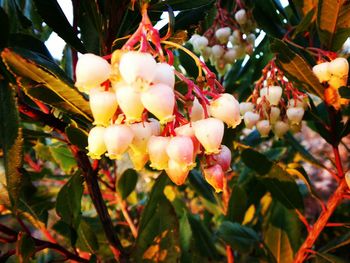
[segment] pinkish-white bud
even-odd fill
[[[204,148],[206,154],[216,154],[220,152],[220,148],[223,137],[224,131],[224,125],[222,121],[218,119],[214,118],[209,118],[201,120],[200,120],[194,123],[195,136],[197,138]]]
[[[217,164],[203,169],[203,173],[206,180],[215,190],[218,193],[222,191],[223,191],[224,184],[224,180],[225,174],[222,168],[219,164]]]
[[[87,155],[91,157],[93,159],[100,159],[102,154],[103,155],[106,151],[106,146],[104,140],[105,127],[96,126],[91,129],[89,133],[88,140],[88,146],[87,148],[89,152]]]
[[[247,16],[246,11],[243,9],[238,10],[235,14],[235,20],[236,20],[238,24],[242,25],[246,24],[248,19]]]
[[[164,84],[172,88],[174,88],[175,82],[175,77],[174,70],[169,64],[165,63],[158,63],[156,67],[156,71],[152,82],[153,84],[157,84],[159,83]]]
[[[198,140],[195,136],[194,128],[192,124],[190,123],[183,125],[176,128],[175,127],[175,131],[176,135],[185,136],[186,136],[190,137],[193,143],[194,151],[194,155],[198,154],[200,151],[200,144]]]
[[[206,46],[208,46],[209,41],[208,40],[207,38],[203,36],[200,36],[196,38],[192,41],[192,44],[194,48],[195,51],[198,52],[202,51]]]
[[[251,129],[254,127],[259,120],[260,118],[259,114],[249,111],[245,113],[243,118],[244,120],[244,121],[246,128]]]
[[[133,165],[135,170],[137,171],[141,171],[144,167],[146,163],[147,163],[149,159],[149,155],[146,153],[141,154],[133,151],[133,150],[130,149],[128,152],[129,157]]]
[[[277,107],[271,107],[270,112],[269,119],[271,124],[274,124],[278,119],[279,121],[280,116],[280,112],[281,112],[279,108]]]
[[[126,83],[131,84],[135,83],[136,81],[140,81],[146,83],[150,83],[153,79],[156,72],[157,63],[150,53],[139,52],[135,51],[130,51],[123,54],[120,59],[119,67],[119,71],[123,79]]]
[[[145,108],[150,112],[156,117],[157,117],[162,125],[174,119],[173,113],[175,104],[175,99],[174,90],[170,87],[166,85],[162,84],[156,84],[149,87],[150,88],[142,92],[141,96],[141,100]]]
[[[225,122],[228,126],[234,128],[241,123],[241,119],[240,112],[239,103],[235,98],[233,95],[226,93],[220,95],[220,97],[212,101],[211,101],[209,110],[210,110],[211,117],[212,116]]]
[[[214,45],[212,48],[212,56],[214,59],[218,59],[218,58],[222,57],[225,52],[224,48],[220,45]]]
[[[170,137],[155,136],[151,136],[148,142],[148,143],[147,147],[150,160],[150,166],[155,169],[159,170],[163,170],[167,168],[169,158],[166,151],[168,144],[170,140]]]
[[[90,90],[89,102],[93,117],[94,117],[94,125],[98,125],[107,126],[110,122],[110,121],[117,109],[118,105],[116,98],[115,93],[111,91],[105,91],[99,88],[95,88]]]
[[[194,159],[194,150],[193,143],[190,137],[186,136],[176,136],[171,138],[167,146],[166,151],[168,155],[169,159],[173,160],[179,164],[180,164],[189,169],[193,168],[195,166]]]
[[[331,74],[337,76],[341,78],[348,75],[349,69],[349,65],[348,61],[344,58],[341,58],[339,57],[329,63],[329,65],[328,69],[330,73]]]
[[[111,66],[106,60],[99,56],[90,53],[86,53],[88,54],[81,55],[78,60],[76,67],[76,81],[75,85],[77,86],[80,91],[88,93],[90,89],[95,87],[99,87],[101,83],[102,83],[108,79],[111,73]]]
[[[289,107],[286,112],[286,114],[288,118],[292,125],[293,124],[299,124],[301,121],[303,117],[305,111],[304,110],[302,107]]]
[[[130,127],[127,126],[122,124],[121,125],[115,124],[106,128],[104,136],[104,141],[107,149],[107,153],[106,155],[111,159],[120,159],[123,154],[125,153],[132,141],[134,136],[133,132]]]
[[[205,115],[204,110],[202,106],[199,102],[197,98],[195,97],[193,101],[193,102],[190,114],[190,119],[193,123],[194,122],[198,120],[204,119]]]
[[[265,87],[260,90],[260,97],[264,97],[264,95],[271,105],[278,105],[282,95],[282,88],[279,86],[268,86],[270,87]]]
[[[144,110],[144,107],[141,101],[141,95],[139,91],[132,85],[125,84],[121,84],[119,83],[116,88],[116,95],[117,101],[121,110],[122,110],[126,118],[126,122],[129,123],[138,122],[142,120],[142,114]]]
[[[289,127],[288,123],[286,123],[282,121],[278,120],[280,121],[278,121],[274,124],[272,129],[273,131],[273,132],[277,138],[282,138],[285,134],[286,133],[288,132],[289,128]]]
[[[237,50],[232,48],[228,49],[225,53],[223,57],[226,63],[227,63],[231,64],[235,62],[239,57],[237,53]]]
[[[167,169],[165,170],[172,182],[176,184],[177,185],[183,185],[189,173],[190,169],[189,169],[183,165],[178,163],[175,161],[171,159],[169,159]]]
[[[246,38],[246,40],[250,45],[254,46],[256,38],[255,34],[251,34],[253,33],[249,34],[248,34]]]
[[[147,152],[147,147],[148,141],[152,135],[152,128],[150,123],[146,122],[142,122],[138,123],[134,123],[130,125],[131,130],[134,135],[133,139],[130,145],[131,150],[136,153],[141,154],[143,154]]]
[[[231,33],[231,31],[230,27],[223,27],[225,28],[220,28],[216,30],[215,35],[215,36],[219,41],[222,44],[227,44],[229,37]]]
[[[221,149],[219,153],[214,155],[213,154],[213,159],[222,167],[223,171],[228,171],[231,167],[231,161],[232,157],[230,149],[226,146],[225,145],[221,145]]]
[[[288,102],[288,107],[300,107],[304,108],[305,111],[309,106],[309,100],[307,96],[300,96],[296,99],[290,99]]]
[[[251,102],[241,102],[239,105],[240,113],[243,117],[245,113],[249,111],[253,111],[254,109],[254,104]]]
[[[314,66],[312,70],[313,70],[313,72],[319,80],[321,83],[329,81],[330,77],[331,77],[331,73],[329,71],[329,62],[325,62]]]
[[[261,120],[257,122],[256,127],[262,138],[264,137],[268,137],[269,133],[271,129],[271,126],[269,121],[267,120]]]
[[[208,46],[206,47],[202,50],[201,54],[204,60],[204,61],[208,61],[210,58],[212,54],[212,48]]]

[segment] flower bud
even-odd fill
[[[148,142],[147,148],[148,150],[150,161],[150,166],[155,169],[159,170],[163,170],[167,168],[169,158],[167,154],[166,149],[170,140],[170,137],[155,136],[151,136]]]
[[[264,97],[264,95],[271,105],[278,105],[282,95],[282,88],[279,86],[268,86],[270,87],[265,87],[260,90],[260,97]]]
[[[288,102],[288,107],[300,107],[304,108],[305,111],[307,109],[309,105],[307,104],[309,103],[308,98],[307,96],[299,96],[298,98],[294,99],[290,99]]]
[[[254,46],[256,38],[255,34],[251,34],[253,33],[249,34],[248,34],[246,38],[246,40],[250,45]]]
[[[134,152],[139,154],[143,154],[147,152],[147,147],[148,141],[152,135],[152,127],[150,123],[146,122],[142,122],[138,123],[135,123],[130,125],[130,127],[134,135],[133,139],[130,145],[130,147]]]
[[[233,51],[234,49],[237,55],[237,59],[240,59],[244,57],[245,55],[245,47],[241,45],[236,45],[232,47]]]
[[[129,123],[138,122],[142,120],[142,114],[144,110],[144,107],[141,101],[141,96],[140,92],[136,90],[136,89],[133,85],[123,84],[119,84],[116,88],[116,97],[120,108],[123,112],[126,118],[126,122]]]
[[[172,88],[166,85],[162,84],[156,84],[151,86],[148,90],[143,91],[141,95],[141,100],[145,108],[150,112],[156,117],[157,117],[162,125],[174,119],[173,113],[175,104],[175,97],[174,92]]]
[[[280,112],[281,112],[279,108],[277,107],[271,107],[270,112],[269,119],[271,124],[274,124],[278,119],[279,121],[280,116]]]
[[[229,49],[225,52],[224,57],[225,62],[230,63],[228,64],[233,64],[238,58],[239,57],[236,50],[232,48]]]
[[[260,118],[259,114],[251,112],[252,111],[247,111],[244,115],[244,117],[243,117],[246,128],[251,129],[254,127],[259,120]]]
[[[317,65],[313,66],[313,72],[319,80],[321,83],[329,81],[330,77],[331,77],[331,73],[329,71],[329,62],[325,62]]]
[[[204,110],[202,106],[199,102],[197,98],[195,97],[193,101],[193,104],[189,116],[190,114],[190,119],[193,123],[194,122],[198,120],[204,119],[205,115]]]
[[[348,61],[344,58],[341,58],[339,57],[329,63],[328,70],[330,73],[331,74],[340,77],[340,78],[348,75],[349,69],[349,65]]]
[[[189,41],[193,46],[193,42],[201,36],[197,34],[193,34],[189,40]]]
[[[271,126],[269,121],[267,120],[261,120],[257,122],[256,127],[262,138],[267,137],[268,137],[269,133],[271,129]]]
[[[237,28],[236,30],[234,30],[232,35],[229,37],[229,41],[233,46],[240,45],[242,41],[240,40],[242,40],[241,33]]]
[[[220,152],[220,150],[219,149],[223,138],[224,130],[224,125],[222,121],[218,119],[214,118],[208,118],[206,119],[200,120],[194,123],[195,136],[197,138],[204,148],[206,154],[215,154]]]
[[[117,109],[118,105],[116,98],[115,93],[111,91],[105,91],[101,89],[97,88],[93,89],[91,89],[89,99],[90,106],[94,119],[94,123],[92,124],[96,125],[107,126]]]
[[[164,84],[172,88],[174,88],[175,82],[175,77],[174,70],[169,64],[165,63],[159,63],[156,65],[156,69],[154,77],[152,83],[155,84],[160,84],[158,83]]]
[[[199,37],[194,39],[192,43],[195,51],[198,52],[202,51],[206,46],[208,46],[209,41],[208,40],[206,37],[202,36]]]
[[[209,59],[212,55],[212,48],[208,46],[206,47],[202,50],[201,54],[204,60],[204,61],[208,61]]]
[[[176,136],[172,138],[171,138],[167,146],[166,150],[167,154],[169,157],[169,159],[173,160],[179,164],[189,169],[192,169],[195,165],[194,161],[193,163],[194,157],[194,150],[193,143],[190,137],[186,136]]]
[[[213,156],[214,160],[221,166],[223,171],[228,171],[231,167],[231,161],[232,157],[230,149],[226,146],[225,145],[221,145],[221,149],[219,153],[214,155]]]
[[[189,173],[190,169],[187,168],[182,165],[171,159],[169,159],[167,169],[165,170],[172,182],[176,184],[177,185],[183,185]]]
[[[288,133],[289,127],[288,123],[286,123],[282,121],[278,120],[273,126],[272,131],[273,129],[273,132],[277,138],[282,138],[287,131]]]
[[[224,178],[225,174],[222,168],[219,164],[217,164],[203,169],[203,173],[206,181],[214,188],[217,193],[223,191],[224,183]]]
[[[212,48],[212,56],[214,59],[218,59],[223,56],[223,55],[225,52],[224,48],[220,45],[214,45]]]
[[[98,87],[109,78],[111,71],[111,66],[106,60],[99,56],[89,53],[87,53],[79,57],[76,67],[76,82],[75,84],[78,89],[83,92],[89,93],[89,90],[94,87]]]
[[[234,128],[241,123],[241,118],[240,114],[239,103],[235,98],[233,95],[226,93],[220,95],[220,97],[212,101],[211,101],[209,110],[210,110],[211,117],[212,116],[223,121],[230,127]]]
[[[194,156],[198,153],[200,152],[200,144],[198,140],[195,136],[194,128],[192,124],[190,123],[183,125],[176,128],[175,127],[175,131],[176,135],[185,136],[186,136],[190,137],[193,143],[194,151]]]
[[[108,153],[106,155],[111,159],[120,159],[123,154],[125,153],[133,139],[134,135],[133,132],[129,126],[123,125],[114,124],[106,128],[104,136],[104,140],[107,150]]]
[[[251,102],[241,102],[239,105],[240,113],[243,117],[245,113],[249,111],[253,111],[254,107],[254,104]]]
[[[149,155],[146,153],[142,153],[134,152],[134,151],[130,149],[128,152],[129,157],[133,165],[135,170],[137,171],[141,171],[144,167],[146,163],[147,163],[149,159]]]
[[[292,125],[293,124],[299,124],[301,121],[303,117],[305,111],[304,110],[302,107],[289,107],[287,110],[286,114],[288,118]]]
[[[221,44],[227,44],[229,36],[230,36],[231,32],[231,31],[230,27],[223,27],[225,28],[220,28],[216,30],[215,35],[216,39],[217,38]]]
[[[247,17],[246,11],[243,9],[241,9],[235,13],[235,20],[236,20],[238,24],[242,25],[247,23],[248,18]]]
[[[91,157],[93,159],[100,159],[102,154],[106,153],[106,146],[104,142],[104,137],[105,129],[104,127],[96,126],[91,129],[89,133],[88,140],[88,146],[87,148],[89,152],[87,155]]]

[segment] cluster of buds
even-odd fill
[[[255,27],[251,14],[244,9],[241,2],[237,1],[237,4],[234,9],[230,14],[227,10],[222,8],[218,4],[217,9],[217,15],[211,27],[202,35],[194,34],[189,41],[192,45],[195,52],[201,55],[206,62],[210,61],[211,65],[215,66],[218,73],[223,76],[232,64],[237,60],[244,58],[246,54],[251,54],[253,50],[256,37],[254,33]]]
[[[276,67],[273,59],[263,70],[263,75],[256,83],[250,102],[244,102],[240,103],[240,112],[243,117],[246,128],[251,129],[256,128],[262,137],[267,137],[272,130],[276,138],[281,138],[290,130],[294,132],[300,131],[301,127],[301,123],[304,113],[308,106],[308,96],[295,88],[291,82],[284,76],[282,71]]]
[[[103,154],[111,159],[121,159],[124,154],[128,154],[136,170],[141,170],[149,162],[150,167],[156,170],[164,170],[175,184],[180,185],[184,183],[189,173],[196,165],[197,156],[205,178],[219,193],[224,187],[225,174],[230,170],[231,156],[230,150],[222,144],[225,123],[228,127],[234,128],[242,121],[239,112],[239,104],[232,94],[223,93],[223,88],[203,62],[200,68],[200,74],[206,73],[197,84],[172,67],[173,54],[170,50],[163,48],[162,44],[184,49],[176,43],[160,39],[158,31],[153,28],[144,6],[142,14],[143,18],[139,27],[122,48],[113,52],[110,63],[104,58],[91,54],[85,54],[79,60],[76,67],[77,87],[82,91],[89,94],[90,104],[95,126],[90,131],[88,139],[88,155],[93,159],[100,159]],[[188,88],[185,95],[176,90],[176,81],[186,84]],[[191,57],[200,61],[194,54],[189,53]],[[134,49],[140,47],[138,51]]]
[[[341,99],[338,90],[341,86],[346,86],[348,77],[349,67],[348,61],[344,58],[336,58],[328,62],[329,61],[321,62],[313,67],[313,71],[316,76],[319,80],[325,87],[325,100],[327,104],[334,106],[335,109],[339,109],[341,105],[349,103],[347,99]],[[328,57],[331,59],[337,55],[332,53],[328,53]]]

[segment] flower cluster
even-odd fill
[[[273,59],[263,70],[263,75],[256,83],[252,97],[251,96],[252,101],[240,103],[240,112],[243,117],[245,125],[249,129],[256,128],[262,137],[267,137],[271,130],[277,138],[282,138],[286,132],[290,130],[294,132],[300,131],[302,121],[304,113],[308,106],[308,99],[306,95],[294,87],[292,83],[288,81],[281,71],[276,66]]]
[[[313,67],[313,71],[316,76],[322,84],[326,87],[325,92],[325,99],[327,104],[332,105],[338,110],[342,104],[347,104],[348,100],[340,98],[338,90],[341,86],[346,86],[348,77],[349,67],[348,61],[344,58],[335,58],[334,60],[322,62],[318,64]]]
[[[235,63],[236,60],[241,59],[247,54],[251,54],[253,50],[256,37],[254,33],[255,26],[250,14],[241,6],[236,5],[232,15],[218,5],[217,11],[217,15],[212,26],[202,35],[194,34],[189,41],[192,45],[195,52],[201,55],[206,62],[209,61],[214,66],[220,75],[224,75],[227,71],[231,64]]]
[[[224,133],[224,122],[229,127],[235,128],[241,121],[238,101],[230,94],[222,93],[223,88],[206,66],[202,64],[201,68],[206,74],[198,85],[170,66],[171,50],[165,50],[169,56],[168,63],[165,58],[158,33],[151,25],[145,12],[139,28],[122,49],[114,51],[111,57],[111,65],[105,59],[92,54],[85,54],[79,60],[76,67],[77,87],[82,91],[89,94],[90,106],[93,115],[95,127],[90,130],[88,141],[88,155],[93,159],[100,159],[103,154],[112,159],[120,159],[124,154],[128,154],[136,170],[140,170],[149,162],[150,167],[156,170],[164,170],[175,184],[180,185],[184,183],[189,173],[196,165],[197,156],[206,180],[218,191],[223,190],[225,173],[230,170],[231,152],[226,146],[221,145]],[[184,83],[188,86],[187,94],[183,94],[176,90],[176,81]],[[136,51],[134,46],[139,45],[141,49]],[[164,41],[169,46],[171,41]],[[153,46],[148,43],[152,40]]]

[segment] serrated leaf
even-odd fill
[[[19,262],[21,263],[25,263],[30,262],[30,258],[34,255],[35,251],[35,245],[34,241],[31,236],[23,232],[20,232],[18,236],[18,239],[16,247],[16,253],[18,256]]]
[[[274,39],[271,44],[271,51],[276,53],[276,61],[279,67],[283,70],[287,77],[292,79],[298,82],[308,91],[318,96],[323,99],[324,96],[323,91],[324,89],[320,83],[317,78],[313,73],[310,66],[308,64],[302,57],[290,49],[282,40]]]
[[[135,188],[138,180],[138,173],[133,169],[127,169],[121,176],[118,181],[117,184],[118,191],[120,192],[122,199],[126,199],[132,192]]]
[[[34,0],[35,5],[38,12],[43,19],[45,23],[53,29],[58,35],[79,52],[84,53],[86,51],[83,45],[78,37],[78,31],[73,29],[63,12],[60,6],[56,0],[49,0],[51,1],[43,0]]]
[[[2,51],[1,56],[9,71],[13,73],[24,90],[30,97],[35,98],[45,103],[51,104],[63,111],[68,113],[72,116],[78,115],[90,122],[92,121],[91,112],[88,101],[84,98],[82,94],[75,89],[73,83],[57,65],[36,53],[17,48],[11,49],[6,48]]]
[[[23,141],[21,128],[19,128],[19,119],[16,100],[14,92],[11,86],[6,82],[0,80],[0,144],[3,150],[4,161],[6,180],[6,186],[11,202],[12,206],[16,206],[20,193],[23,180],[23,177],[20,171],[22,164],[22,153]]]
[[[218,232],[218,236],[221,238],[232,247],[232,249],[236,250],[242,253],[248,253],[250,252],[259,245],[260,241],[258,234],[251,228],[246,226],[243,226],[237,223],[233,223],[228,221],[224,221],[220,226]]]

